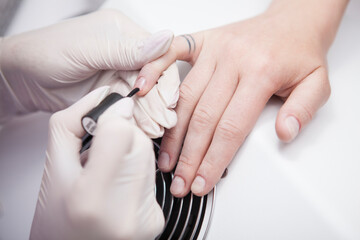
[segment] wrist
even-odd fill
[[[348,0],[319,0],[315,1],[311,0],[293,0],[290,5],[288,0],[273,0],[266,13],[273,15],[285,15],[284,21],[295,22],[294,27],[298,26],[302,26],[314,35],[320,42],[324,51],[327,52],[335,37],[338,28],[347,5]]]

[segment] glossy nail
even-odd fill
[[[177,195],[181,194],[184,190],[185,184],[184,180],[181,177],[177,176],[173,179],[170,189],[170,190],[172,194]]]
[[[298,135],[300,126],[298,121],[295,117],[291,116],[290,116],[285,119],[285,123],[287,127],[290,137],[289,142],[291,141]]]
[[[203,177],[199,176],[197,176],[194,181],[191,187],[191,191],[195,194],[200,194],[204,191],[205,185],[205,181]]]
[[[168,153],[164,152],[160,152],[158,159],[158,166],[163,172],[163,170],[168,171],[170,166],[170,158]]]
[[[140,90],[140,92],[143,88],[146,82],[146,79],[144,77],[140,77],[140,78],[136,80],[136,82],[134,86],[134,88],[139,88]]]

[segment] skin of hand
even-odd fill
[[[132,89],[140,68],[145,64],[163,55],[169,48],[173,39],[172,31],[162,31],[151,35],[119,11],[108,9],[64,21],[51,26],[25,33],[0,39],[0,122],[4,122],[12,116],[40,110],[54,112],[68,107],[90,91],[104,85],[111,85],[113,90],[125,95]],[[178,98],[178,88],[180,83],[177,68],[174,64],[165,73],[162,83],[151,90],[151,97],[135,98],[134,117],[140,127],[151,137],[163,136],[164,128],[170,128],[176,124],[176,115],[173,110]]]
[[[50,239],[72,239],[76,240],[87,239],[154,239],[161,231],[164,225],[164,219],[162,211],[156,200],[155,193],[155,157],[151,140],[135,125],[131,121],[134,105],[132,98],[124,98],[113,105],[100,116],[91,148],[86,152],[80,155],[81,139],[85,133],[80,122],[81,117],[100,102],[110,91],[110,86],[104,86],[93,91],[68,108],[52,115],[50,122],[48,144],[46,153],[47,157],[37,205],[33,221],[30,238],[35,240]]]
[[[140,73],[136,85],[142,90],[137,94],[144,95],[154,83],[163,69],[176,60],[183,60],[191,63],[193,67],[180,86],[180,97],[176,110],[179,117],[177,126],[165,132],[160,150],[159,167],[164,172],[170,171],[177,165],[171,191],[177,197],[182,197],[190,191],[200,196],[208,193],[220,179],[224,171],[253,127],[261,112],[271,96],[276,95],[285,101],[278,114],[275,127],[278,137],[285,142],[291,142],[303,127],[310,121],[316,112],[327,100],[330,94],[330,87],[327,71],[326,54],[334,38],[347,4],[346,0],[323,0],[319,1],[299,0],[289,2],[285,0],[277,0],[272,3],[267,11],[254,18],[209,30],[176,37],[168,52],[160,58],[144,66]]]

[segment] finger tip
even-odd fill
[[[194,191],[192,187],[191,189],[191,192],[195,195],[199,197],[201,197],[205,195],[207,195],[202,192],[199,192],[195,190]]]
[[[285,143],[289,143],[293,141],[297,136],[299,134],[300,128],[300,123],[296,117],[292,115],[288,114],[287,114],[278,119],[276,123],[276,132],[278,137],[281,141]]]
[[[178,198],[183,197],[189,192],[185,187],[185,180],[180,176],[176,176],[172,179],[172,183],[170,187],[170,191],[172,194],[174,196]]]
[[[286,143],[290,143],[293,139],[289,138],[291,137],[284,136],[286,137],[282,136],[280,137],[278,133],[278,137],[281,142]]]
[[[181,198],[185,196],[186,195],[176,193],[170,190],[171,194],[175,197],[177,198]]]
[[[193,194],[198,197],[202,197],[206,195],[206,193],[196,193],[192,191]]]
[[[172,171],[174,169],[170,166],[162,166],[158,165],[159,170],[164,173],[168,173]]]
[[[287,133],[285,129],[284,131],[284,127],[280,124],[277,124],[276,128],[276,132],[277,136],[279,139],[280,140],[283,142],[287,142],[289,138]]]
[[[158,168],[163,172],[169,172],[170,164],[170,157],[168,153],[164,151],[160,151],[158,159]]]
[[[141,88],[137,94],[136,92],[136,96],[141,97],[145,96],[147,92],[146,90],[141,90]]]
[[[206,194],[206,181],[203,177],[198,175],[194,180],[191,186],[191,190],[194,195],[198,196],[202,196]]]
[[[143,75],[139,75],[138,78],[135,83],[133,88],[139,88],[139,90],[136,94],[136,96],[142,97],[147,94],[150,90],[150,85],[149,87],[148,80],[149,78]]]

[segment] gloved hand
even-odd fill
[[[107,85],[116,86],[117,91],[126,95],[133,86],[138,71],[144,64],[161,56],[168,50],[174,35],[169,31],[164,31],[151,35],[120,12],[113,10],[102,10],[91,14],[68,20],[52,26],[22,34],[1,39],[0,48],[0,123],[4,121],[11,116],[40,110],[53,112],[66,108],[92,90],[100,86]],[[165,127],[170,128],[176,124],[176,114],[172,110],[178,98],[178,88],[180,83],[176,66],[174,65],[167,71],[149,96],[136,100],[134,115],[137,123],[150,137],[158,137],[162,135]]]
[[[67,239],[87,239],[154,239],[162,230],[164,223],[164,218],[160,207],[156,201],[154,189],[155,185],[155,157],[150,139],[138,128],[129,121],[131,117],[134,104],[132,99],[126,98],[119,101],[113,105],[99,118],[98,125],[85,165],[81,164],[81,158],[79,152],[84,131],[81,126],[80,120],[83,115],[101,101],[109,92],[110,87],[102,87],[95,90],[67,109],[56,113],[51,118],[48,145],[46,154],[47,158],[36,210],[32,226],[30,239],[38,240]]]

